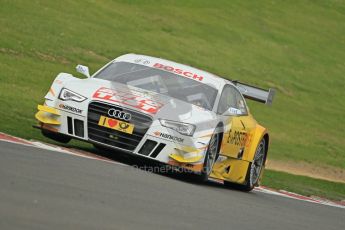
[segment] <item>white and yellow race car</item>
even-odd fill
[[[35,116],[44,136],[65,143],[74,138],[92,143],[97,147],[105,147],[110,150],[120,150],[134,155],[151,159],[162,163],[194,172],[203,180],[211,178],[223,180],[225,185],[236,185],[243,190],[249,191],[259,184],[265,165],[269,143],[269,136],[267,129],[258,124],[250,113],[244,97],[268,104],[272,102],[274,90],[265,90],[235,81],[227,80],[201,70],[167,60],[142,55],[126,54],[111,61],[91,76],[87,66],[77,65],[77,71],[85,75],[87,79],[80,79],[66,73],[58,74],[47,94],[43,105],[38,105],[38,111]]]

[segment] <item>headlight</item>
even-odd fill
[[[72,101],[81,102],[87,99],[87,98],[72,91],[65,88],[63,88],[60,93],[59,98],[60,99],[66,101]]]
[[[159,119],[160,122],[162,126],[173,129],[174,130],[184,135],[191,136],[194,134],[195,129],[195,125],[184,123],[173,121],[161,119]]]

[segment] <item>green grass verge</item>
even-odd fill
[[[269,170],[265,170],[264,179],[263,177],[262,185],[266,186],[271,188],[284,190],[297,193],[302,195],[309,196],[316,196],[338,201],[345,200],[345,183],[340,183],[332,182],[319,179],[316,179],[304,176],[299,176],[286,173]]]
[[[0,30],[0,131],[26,138],[33,138],[46,141],[37,130],[32,129],[37,104],[41,103],[52,81],[59,72],[67,72],[74,73],[76,63],[87,64],[93,72],[111,59],[122,54],[130,52],[139,53],[162,57],[201,68],[222,76],[230,77],[263,87],[276,87],[278,92],[272,107],[268,107],[255,103],[250,103],[251,111],[262,124],[270,129],[272,142],[269,155],[270,159],[304,161],[317,165],[325,165],[345,169],[345,125],[345,100],[344,79],[345,65],[345,8],[344,0],[314,1],[274,1],[264,0],[259,2],[236,0],[232,1],[222,0],[217,1],[199,0],[173,1],[141,1],[111,0],[91,1],[78,0],[72,1],[52,1],[0,0]]]
[[[345,94],[344,87],[345,33],[345,12],[344,1],[262,1],[258,2],[246,1],[109,1],[37,1],[1,0],[0,17],[1,32],[0,41],[0,130],[23,137],[42,139],[39,133],[30,128],[33,123],[36,104],[41,102],[52,81],[59,72],[74,72],[74,66],[78,63],[88,64],[93,72],[113,57],[129,52],[141,53],[161,57],[196,66],[220,75],[234,78],[264,87],[275,87],[279,90],[273,106],[269,108],[255,103],[250,103],[252,111],[260,122],[270,129],[273,138],[269,157],[280,160],[288,159],[345,168],[345,144],[344,140],[345,126],[340,124],[345,123]]]

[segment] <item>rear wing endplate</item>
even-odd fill
[[[275,90],[276,89],[270,88],[267,90],[257,87],[242,83],[234,80],[232,82],[239,90],[245,98],[253,100],[259,102],[264,103],[268,105],[271,105],[273,101],[273,98],[275,94]]]

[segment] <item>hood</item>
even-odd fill
[[[176,121],[191,122],[189,121],[197,122],[201,122],[214,119],[216,116],[213,112],[194,105],[168,96],[126,85],[105,80],[93,78],[87,79],[77,79],[66,82],[64,86],[69,89],[88,98],[87,103],[91,101],[102,101],[107,103],[114,104],[129,108],[149,115],[156,119],[161,118]]]

